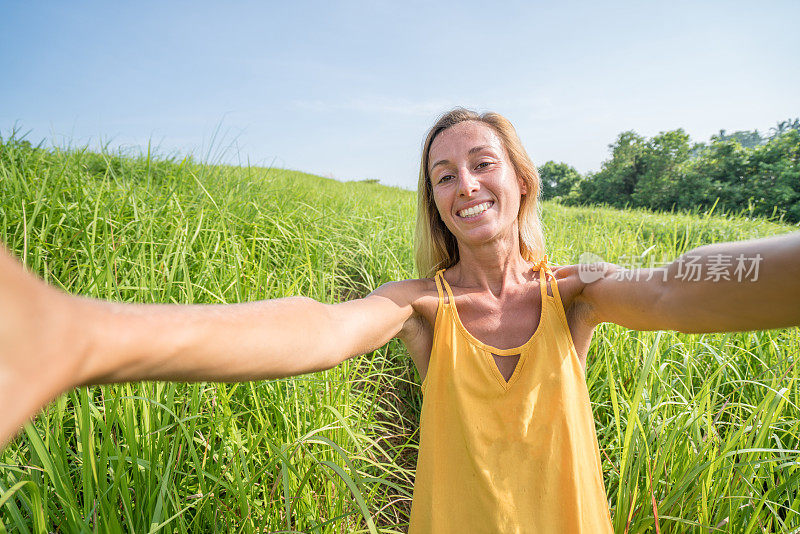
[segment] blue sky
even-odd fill
[[[29,132],[29,140],[72,145],[146,147],[149,140],[164,153],[188,153],[219,160],[298,169],[340,179],[378,178],[384,183],[415,189],[422,136],[440,113],[456,105],[504,113],[515,125],[534,162],[565,161],[583,172],[598,170],[617,134],[629,128],[647,136],[682,127],[698,142],[721,129],[768,129],[781,119],[800,116],[800,2],[510,2],[506,3],[324,2],[225,2],[139,2],[133,3],[83,2],[3,2],[0,10],[0,132],[5,138],[15,124]]]

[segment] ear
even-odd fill
[[[523,196],[528,194],[528,190],[527,185],[524,180],[520,180],[520,185],[521,195],[523,195]]]

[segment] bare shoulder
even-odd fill
[[[409,279],[387,282],[378,287],[367,296],[380,296],[394,300],[399,304],[413,306],[430,291],[430,285],[434,283],[432,279],[426,279]]]
[[[384,283],[367,296],[380,296],[390,299],[399,305],[405,307],[409,307],[409,316],[397,337],[404,341],[409,341],[417,336],[428,327],[435,316],[438,303],[438,294],[435,282],[432,278],[420,278],[395,281]]]
[[[613,264],[604,263],[591,265],[579,264],[555,265],[551,267],[557,283],[566,315],[570,323],[574,321],[585,327],[593,328],[600,322],[596,320],[595,312],[592,302],[586,290],[593,278],[602,278],[607,270],[615,268]]]
[[[573,264],[569,265],[553,265],[550,267],[555,277],[562,300],[565,306],[581,294],[585,286],[579,274],[579,268],[582,266],[578,264]]]

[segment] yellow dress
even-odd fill
[[[538,265],[542,304],[540,323],[531,338],[522,346],[504,350],[482,343],[466,330],[459,317],[452,291],[440,271],[435,275],[439,299],[429,366],[423,385],[420,446],[413,497],[409,533],[461,534],[500,533],[602,533],[613,532],[603,479],[599,449],[585,377],[570,334],[555,278],[545,258]],[[491,354],[502,356],[521,355],[510,379],[506,383]],[[545,280],[549,274],[553,296],[547,295]],[[449,298],[444,299],[442,284]]]

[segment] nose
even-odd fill
[[[470,170],[465,168],[458,173],[458,196],[470,196],[480,189],[480,185],[477,179]]]

